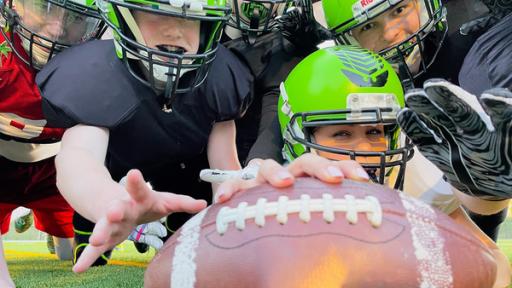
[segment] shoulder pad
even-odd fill
[[[145,87],[130,74],[122,61],[116,57],[112,40],[94,40],[68,49],[55,56],[36,76],[36,80],[45,101],[45,117],[52,121],[51,125],[58,127],[67,127],[79,124],[112,128],[116,126],[134,111],[140,102],[137,96]]]
[[[252,100],[253,88],[253,77],[246,65],[242,62],[227,49],[220,44],[216,57],[210,68],[205,82],[198,89],[200,94],[205,95],[209,107],[213,115],[217,122],[240,118],[247,108]]]

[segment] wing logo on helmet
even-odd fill
[[[338,57],[344,65],[342,66],[341,70],[351,81],[359,86],[366,87],[383,87],[387,81],[388,73],[383,67],[382,60],[369,53],[365,54],[360,52],[360,48],[353,46],[352,50],[346,49],[333,51]]]

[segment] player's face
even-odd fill
[[[316,143],[323,146],[359,152],[382,152],[388,150],[388,140],[384,132],[384,126],[380,124],[378,125],[333,125],[320,127],[316,128],[313,135]],[[350,156],[327,152],[319,150],[316,153],[323,157],[335,160],[345,160],[350,159]],[[361,163],[379,163],[379,157],[357,157],[355,160]]]
[[[352,35],[359,43],[364,48],[377,52],[393,46],[400,43],[418,31],[421,25],[420,20],[420,7],[417,0],[404,0],[391,9],[355,28],[351,31]]]
[[[185,54],[196,54],[199,48],[200,22],[196,20],[189,20],[181,18],[154,14],[135,10],[133,13],[134,18],[148,47],[153,48],[168,52],[181,52]]]
[[[35,41],[51,47],[51,43],[43,39],[44,38],[66,45],[73,45],[82,42],[95,31],[100,20],[85,16],[79,13],[68,10],[60,6],[45,1],[33,0],[15,0],[13,3],[16,11],[20,17],[20,21],[27,29],[42,37],[37,37]]]

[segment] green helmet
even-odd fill
[[[441,0],[322,0],[323,8],[327,25],[335,37],[338,44],[357,45],[377,52],[397,68],[405,87],[413,86],[413,80],[425,72],[435,59],[447,32],[446,11],[443,7]],[[376,21],[383,18],[387,20],[388,26],[382,22]],[[402,32],[396,32],[397,28],[401,28]],[[387,31],[391,35],[387,35],[382,31]]]
[[[315,51],[303,60],[294,68],[280,87],[281,92],[278,104],[278,116],[284,141],[283,156],[289,161],[312,150],[345,155],[353,159],[357,157],[378,157],[378,163],[361,163],[375,180],[382,184],[390,173],[392,167],[400,166],[395,188],[401,188],[406,163],[412,156],[411,144],[401,145],[399,137],[400,132],[396,119],[397,112],[404,107],[404,96],[400,80],[391,66],[379,55],[357,46],[336,46]],[[319,127],[333,125],[354,125],[352,124],[372,125],[383,124],[388,147],[386,151],[380,152],[356,151],[324,146],[314,142],[313,131]]]
[[[284,15],[287,10],[295,5],[296,0],[230,0],[233,11],[226,28],[226,34],[233,39],[241,37],[249,44],[254,44],[257,36],[268,32],[277,29],[277,19]]]
[[[27,64],[39,71],[50,59],[65,48],[84,42],[92,38],[99,38],[104,31],[104,24],[97,11],[94,0],[0,0],[0,23],[2,27],[0,31],[8,44],[17,56]]]
[[[208,68],[215,58],[219,40],[226,21],[229,19],[231,10],[225,0],[97,0],[101,15],[107,24],[112,28],[116,47],[117,56],[125,62],[130,73],[136,78],[157,91],[164,91],[164,108],[169,108],[177,93],[185,93],[197,87],[206,79]],[[200,21],[199,50],[195,53],[188,53],[183,47],[170,47],[165,43],[154,48],[147,45],[133,15],[134,11],[146,12],[155,15],[165,16]],[[142,74],[139,68],[140,61],[144,65],[145,69]],[[182,77],[186,72],[188,77]]]

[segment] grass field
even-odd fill
[[[26,288],[43,288],[47,287],[56,288],[105,288],[118,287],[123,288],[142,287],[144,270],[150,260],[154,255],[154,249],[145,254],[139,254],[135,249],[132,243],[127,241],[116,248],[108,265],[103,267],[93,268],[84,274],[78,275],[71,272],[72,265],[70,261],[59,261],[55,255],[49,254],[44,240],[38,241],[25,241],[29,239],[33,240],[44,238],[33,228],[21,235],[10,231],[4,238],[4,247],[10,272],[17,287]],[[498,240],[499,245],[512,261],[512,238]],[[508,236],[509,224],[512,229],[512,221],[503,227],[503,235]]]
[[[71,261],[59,261],[56,256],[49,253],[46,246],[45,235],[32,228],[22,234],[15,233],[12,226],[10,232],[3,236],[5,253],[11,275],[17,287],[26,288],[36,287],[41,288],[49,287],[54,288],[102,288],[119,287],[126,288],[143,286],[143,277],[145,268],[156,252],[152,249],[147,253],[141,254],[136,251],[132,243],[128,241],[120,245],[114,250],[111,260],[107,266],[91,268],[88,272],[80,275],[74,274],[71,270],[72,265]]]

